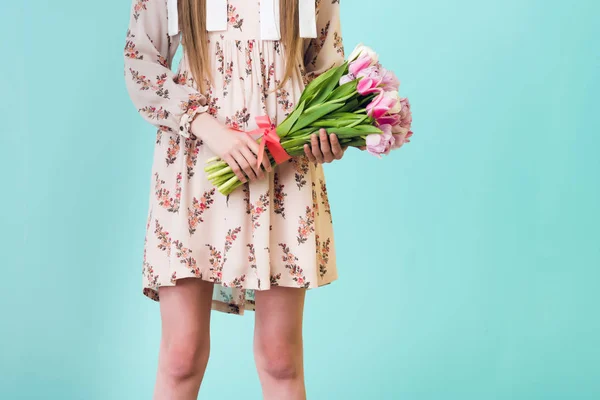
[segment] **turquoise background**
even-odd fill
[[[347,50],[361,41],[377,49],[384,64],[397,72],[403,83],[400,91],[411,99],[414,112],[414,141],[383,161],[352,150],[342,162],[326,166],[336,231],[340,281],[308,294],[305,329],[306,375],[310,399],[409,399],[413,400],[562,399],[600,399],[600,242],[599,128],[600,52],[598,47],[600,2],[588,0],[570,2],[526,0],[347,1],[343,1],[343,31]],[[0,343],[0,399],[27,399],[151,399],[159,340],[159,307],[141,295],[141,260],[155,130],[138,116],[125,91],[122,58],[130,0],[42,2],[1,2],[1,143],[0,252],[2,272]],[[251,351],[253,313],[243,317],[214,314],[211,359],[200,399],[261,399]]]

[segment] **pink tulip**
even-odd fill
[[[362,77],[372,78],[378,80],[380,80],[382,76],[379,64],[375,65],[373,65],[363,69],[357,74],[357,78],[364,78]]]
[[[393,127],[399,124],[400,122],[400,115],[398,114],[387,114],[377,119],[377,122],[376,120],[378,126],[387,124],[392,126]]]
[[[379,91],[378,87],[380,82],[381,81],[370,78],[366,78],[366,77],[359,80],[357,87],[357,92],[361,95],[365,95]]]
[[[383,125],[379,127],[383,133],[379,134],[371,134],[366,137],[366,143],[367,151],[372,154],[380,158],[382,154],[389,154],[389,153],[394,145],[395,139],[391,131],[392,127],[389,125]]]
[[[401,109],[399,113],[400,117],[400,121],[399,125],[404,128],[410,130],[412,122],[412,113],[410,108],[410,104],[407,98],[401,98],[400,101]]]
[[[343,85],[344,84],[352,81],[356,79],[353,75],[349,73],[350,74],[344,75],[340,78],[339,85]]]
[[[399,88],[400,83],[396,76],[394,72],[383,69],[382,70],[381,74],[382,78],[382,83],[381,81],[382,86],[385,91],[393,91],[393,90],[397,91]]]
[[[372,100],[373,101],[366,106],[367,114],[377,120],[386,114],[387,114],[390,109],[396,105],[397,101],[395,98],[386,96],[384,92],[380,90],[380,94]]]
[[[381,83],[381,75],[380,70],[378,65],[373,65],[375,66],[370,66],[360,71],[356,76],[360,80],[358,85],[357,90],[359,94],[364,95],[376,92]]]
[[[372,62],[373,61],[369,55],[365,53],[366,54],[361,54],[356,60],[351,62],[349,65],[349,71],[351,75],[357,76],[359,72],[366,68],[370,66]]]
[[[412,136],[412,132],[404,128],[397,126],[398,127],[393,127],[392,132],[393,137],[394,135],[395,141],[393,147],[392,145],[392,150],[398,149],[398,148],[402,147],[403,144],[409,142],[408,138],[410,137],[409,132]]]

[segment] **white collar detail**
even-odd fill
[[[279,0],[260,0],[260,28],[261,40],[278,40],[281,38],[280,31],[280,25]],[[227,30],[228,20],[228,0],[206,0],[207,31],[223,31]],[[299,23],[300,37],[305,38],[317,38],[315,0],[299,0]],[[175,37],[179,32],[177,0],[167,0],[168,26],[168,34]]]

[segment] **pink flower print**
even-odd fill
[[[144,259],[143,263],[142,276],[145,277],[146,281],[147,281],[149,286],[153,287],[157,287],[158,283],[159,275],[155,275],[154,273],[154,269],[146,260],[146,250],[144,250]]]
[[[184,155],[186,156],[187,178],[189,179],[194,176],[194,168],[196,164],[200,148],[198,147],[202,145],[202,140],[185,140],[185,146]]]
[[[176,249],[176,257],[179,258],[181,263],[186,265],[187,268],[197,277],[202,278],[202,274],[199,269],[196,262],[195,258],[191,256],[192,251],[191,249],[184,247],[182,242],[177,240],[173,242]]]
[[[220,282],[222,275],[221,271],[222,267],[221,259],[222,261],[222,256],[221,252],[211,245],[207,244],[210,252],[208,261],[209,263],[209,268],[211,272],[211,281],[216,282]]]
[[[299,157],[295,157],[290,160],[294,164],[295,172],[295,180],[299,190],[304,186],[307,182],[305,178],[306,175],[309,171],[309,161],[307,157],[303,156]]]
[[[160,225],[159,221],[155,218],[155,229],[154,233],[159,240],[157,247],[161,250],[167,252],[167,256],[170,256],[171,248],[171,239],[169,235],[169,232],[165,231],[162,225]]]
[[[147,106],[140,109],[139,112],[145,113],[147,118],[153,120],[161,120],[166,119],[169,117],[170,113],[166,110],[161,107],[157,109],[156,107],[151,106]]]
[[[268,194],[260,194],[259,198],[255,204],[251,204],[251,218],[253,226],[253,230],[255,230],[261,225],[258,221],[263,212],[267,210],[269,205],[269,199]]]
[[[124,50],[125,52],[125,57],[132,59],[143,60],[143,55],[140,55],[138,50],[136,50],[136,46],[134,42],[130,40],[127,40],[126,43]]]
[[[251,214],[252,210],[252,206],[250,202],[250,198],[249,183],[245,183],[243,187],[243,191],[244,195],[243,200],[246,206],[246,212],[247,214]]]
[[[299,218],[298,237],[297,235],[298,244],[302,244],[306,242],[309,235],[313,233],[315,229],[314,226],[314,210],[310,207],[306,205],[306,212],[304,217],[300,216]]]
[[[279,285],[279,281],[281,278],[281,273],[277,273],[279,274],[271,275],[270,278],[270,285],[273,286],[277,286]]]
[[[165,181],[160,179],[158,173],[155,173],[155,194],[158,200],[158,204],[169,211],[175,213],[179,211],[181,196],[181,186],[182,174],[178,172],[176,183],[175,192],[175,196],[173,197],[170,196],[170,191],[162,187],[165,183]]]
[[[231,248],[233,244],[241,230],[241,227],[238,227],[234,229],[229,229],[225,240],[225,244],[223,252],[219,251],[213,246],[209,244],[205,245],[210,249],[209,262],[211,274],[211,281],[218,283],[222,282],[222,269],[225,264],[227,259],[226,257],[228,252]]]
[[[329,214],[330,218],[330,221],[332,221],[331,216],[331,211],[330,204],[328,198],[327,190],[326,185],[323,179],[319,179],[320,183],[320,187],[321,191],[320,196],[321,194],[321,203],[324,207],[324,211]]]
[[[219,100],[219,99],[213,96],[212,88],[209,88],[208,92],[207,93],[207,103],[208,109],[207,111],[211,116],[216,117],[219,111],[220,107],[218,104]]]
[[[257,278],[258,288],[259,290],[261,287],[261,282],[259,278],[258,277],[256,259],[254,244],[250,243],[247,246],[249,250],[248,261],[251,269],[253,270],[256,277]]]
[[[230,62],[226,64],[226,66],[223,78],[223,97],[226,97],[228,93],[228,85],[231,83],[233,70],[233,62]]]
[[[157,62],[162,66],[166,68],[168,68],[168,63],[167,59],[159,54],[158,56],[157,54]]]
[[[315,210],[317,216],[319,216],[320,215],[318,205],[317,195],[316,190],[315,191],[316,186],[315,182],[312,182],[312,191],[311,189],[312,195],[312,206],[313,210]]]
[[[254,45],[254,41],[252,40],[248,40],[247,43],[245,52],[246,58],[245,57],[246,65],[245,71],[247,76],[250,76],[252,72],[252,64],[253,60],[252,56],[252,52]]]
[[[196,229],[200,223],[205,221],[202,218],[202,214],[204,214],[204,211],[208,210],[214,201],[213,197],[215,193],[215,187],[210,190],[203,193],[205,194],[198,200],[195,196],[192,202],[192,207],[188,207],[188,224],[190,235],[196,234]]]
[[[274,195],[273,204],[275,213],[280,215],[285,219],[285,213],[284,200],[287,195],[284,191],[284,187],[285,185],[279,182],[279,175],[276,171],[274,174]]]
[[[156,77],[156,83],[154,83],[149,79],[145,76],[140,74],[139,71],[136,71],[129,67],[129,70],[133,80],[140,86],[140,90],[144,91],[152,89],[157,95],[165,99],[169,99],[169,91],[163,88],[167,78],[166,73]]]
[[[244,127],[247,128],[250,118],[250,114],[245,106],[242,110],[237,111],[233,117],[226,117],[225,122],[226,125],[233,129],[240,130]]]
[[[293,281],[297,282],[299,287],[306,288],[310,287],[310,282],[307,282],[302,269],[295,263],[299,260],[295,255],[291,253],[290,248],[284,243],[279,243],[283,253],[282,260],[285,264],[285,268],[288,269]]]
[[[334,41],[333,46],[337,53],[344,57],[344,49],[341,36],[338,32],[334,32]]]
[[[243,20],[236,12],[236,7],[232,6],[233,5],[228,5],[228,21],[229,25],[234,26],[232,27],[238,29],[242,31]]]
[[[245,274],[235,278],[230,282],[223,282],[221,283],[223,287],[228,287],[243,288],[243,283],[245,282],[246,276]]]
[[[207,101],[206,97],[198,93],[193,93],[188,96],[188,101],[180,101],[180,109],[188,114],[188,115],[193,116],[196,112],[197,109],[206,105]]]
[[[282,88],[278,88],[276,91],[276,96],[278,104],[280,104],[285,116],[287,116],[294,108],[294,104],[289,98],[289,93],[286,89]],[[275,81],[276,86],[280,86],[280,80]]]
[[[330,246],[331,240],[329,237],[327,240],[320,244],[320,240],[319,235],[316,236],[317,259],[319,266],[319,272],[321,277],[325,276],[327,272],[327,265],[329,261]]]
[[[310,47],[312,47],[314,53],[313,59],[309,62],[315,67],[319,54],[320,50],[322,49],[327,38],[330,26],[330,21],[328,21],[325,26],[321,29],[319,37],[311,40]]]
[[[224,53],[222,48],[221,47],[220,42],[216,41],[216,51],[215,56],[216,54],[216,60],[218,64],[218,66],[217,70],[222,74],[224,74]]]
[[[202,218],[203,213],[214,203],[213,197],[215,193],[215,187],[210,190],[205,192],[203,196],[199,200],[195,197],[193,198],[192,205],[188,210],[188,220],[189,232],[192,236],[196,231],[197,226],[202,222],[205,222]]]
[[[137,21],[143,11],[147,10],[146,3],[150,0],[137,0],[135,4],[134,3],[133,15],[135,20]]]
[[[180,144],[181,136],[179,135],[171,135],[169,138],[169,146],[167,149],[166,162],[167,166],[172,164],[176,161],[180,148]]]

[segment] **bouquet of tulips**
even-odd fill
[[[342,65],[333,68],[315,78],[305,88],[295,108],[281,124],[276,127],[272,126],[268,117],[257,117],[258,129],[250,133],[261,133],[259,161],[259,166],[264,156],[268,157],[272,165],[282,163],[291,157],[304,156],[304,144],[310,144],[311,134],[317,132],[322,128],[336,134],[342,146],[366,148],[368,152],[378,157],[402,146],[412,135],[411,127],[412,117],[408,100],[398,96],[399,82],[394,73],[383,68],[378,61],[378,56],[373,50],[365,46],[359,45]],[[222,194],[227,195],[242,184],[227,163],[216,157],[208,160],[205,170],[208,178]]]

